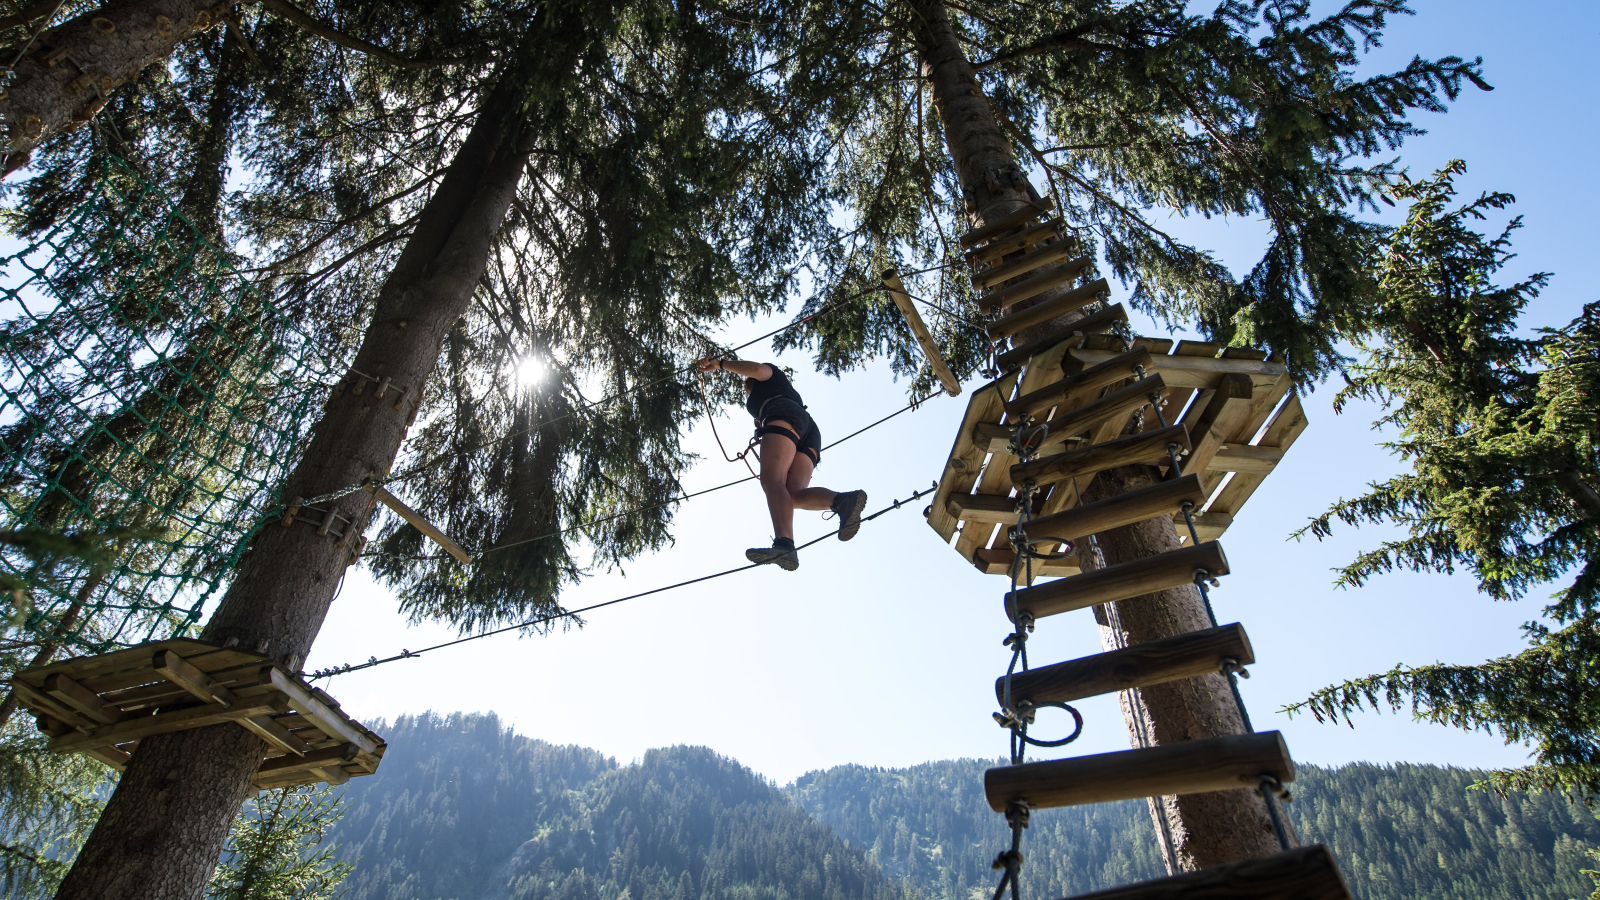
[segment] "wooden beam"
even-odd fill
[[[1249,665],[1255,661],[1250,643],[1242,625],[1236,623],[1184,634],[1029,670],[1011,677],[1011,699],[1013,707],[1020,701],[1043,702],[1066,702],[1220,671],[1224,660],[1230,659],[1241,665]],[[996,698],[1003,704],[1005,680],[1002,676],[995,681]]]
[[[1090,274],[1093,270],[1093,260],[1089,257],[1080,257],[1057,266],[1046,269],[1016,284],[999,286],[979,297],[980,308],[987,308],[997,304],[1007,306],[1022,302],[1075,279]]]
[[[1234,444],[1226,444],[1214,455],[1208,466],[1208,471],[1237,472],[1261,475],[1270,474],[1283,457],[1284,453],[1282,448]]]
[[[1060,226],[1057,221],[1047,221],[1039,225],[1012,236],[992,241],[987,245],[971,251],[967,254],[968,262],[972,265],[987,264],[1025,248],[1059,236]]]
[[[296,678],[275,667],[272,674],[272,684],[285,694],[293,707],[329,736],[356,745],[362,752],[370,754],[376,752],[377,744],[363,732],[353,727],[346,717],[328,706],[314,696],[309,688]]]
[[[1165,515],[1181,509],[1185,501],[1203,505],[1210,490],[1198,476],[1193,474],[1161,482],[1103,500],[1081,505],[1061,512],[1031,520],[1023,527],[1026,534],[1037,537],[1057,537],[1074,540],[1111,529]]]
[[[1015,524],[1019,518],[1016,508],[1018,500],[1011,496],[957,493],[951,495],[947,501],[947,508],[952,516],[966,521],[1006,524]]]
[[[1308,424],[1299,396],[1290,394],[1268,424],[1259,443],[1259,447],[1276,449],[1280,454],[1288,450]],[[1263,482],[1265,475],[1238,471],[1209,504],[1209,510],[1238,514],[1247,500]]]
[[[984,574],[999,575],[1009,575],[1011,566],[1015,556],[1014,550],[1008,546],[999,546],[991,548],[980,548],[974,551],[972,561],[975,567]],[[1081,572],[1077,558],[1042,560],[1035,559],[1033,566],[1033,578],[1076,576]]]
[[[53,752],[79,752],[94,747],[110,746],[144,738],[152,735],[193,729],[254,716],[285,712],[289,705],[282,697],[267,693],[239,698],[231,708],[214,703],[130,719],[117,724],[94,729],[92,733],[68,735],[52,740],[50,748]]]
[[[907,292],[899,275],[893,268],[883,273],[882,280],[891,298],[904,317],[909,327],[922,349],[934,373],[948,394],[958,396],[961,392],[961,386],[943,357],[942,353]]]
[[[82,714],[75,708],[45,693],[28,682],[19,679],[13,681],[13,688],[24,706],[37,713],[43,713],[72,727],[81,730],[90,730],[100,723]]]
[[[1193,583],[1197,570],[1205,570],[1212,578],[1228,574],[1228,563],[1219,543],[1212,541],[1193,547],[1187,547],[1090,571],[1076,576],[1008,593],[1005,604],[1008,617],[1013,612],[1031,614],[1035,619],[1143,595],[1156,591]]]
[[[1220,449],[1227,444],[1234,432],[1250,414],[1253,389],[1250,377],[1240,373],[1229,373],[1222,376],[1217,388],[1199,418],[1197,427],[1190,431],[1194,451],[1183,462],[1184,473],[1204,472]]]
[[[1041,449],[1055,446],[1103,422],[1115,420],[1122,424],[1138,408],[1148,405],[1152,394],[1159,395],[1165,390],[1164,380],[1158,373],[1125,386],[1094,400],[1060,412],[1048,421],[1049,430],[1039,445]]]
[[[972,428],[978,423],[997,420],[1002,416],[1004,402],[1016,384],[1017,374],[1012,372],[971,393],[961,427],[958,431],[941,476],[928,519],[930,525],[947,542],[955,533],[958,520],[947,513],[946,502],[951,493],[971,488],[976,482],[987,452],[984,448],[974,445],[970,438]]]
[[[438,544],[452,556],[464,563],[471,563],[473,559],[471,555],[423,517],[381,486],[368,480],[362,487],[417,529]]]
[[[1332,854],[1326,846],[1320,844],[1210,867],[1177,875],[1074,896],[1071,900],[1289,900],[1351,900],[1352,895]]]
[[[307,775],[313,773],[331,784],[341,784],[349,780],[348,775],[342,768],[343,764],[354,760],[360,752],[356,746],[347,743],[307,753],[304,757],[287,756],[265,759],[252,782],[261,788],[280,787],[305,782]]]
[[[1190,356],[1156,353],[1154,357],[1154,368],[1165,376],[1171,386],[1204,389],[1215,386],[1217,375],[1235,373],[1252,376],[1252,383],[1260,388],[1275,385],[1286,371],[1286,366],[1280,362],[1243,359]],[[1072,355],[1087,365],[1096,364],[1119,354],[1118,350],[1074,349]]]
[[[287,753],[299,756],[306,754],[310,749],[309,745],[301,738],[269,716],[257,716],[237,721],[241,726],[256,734],[270,745]]]
[[[985,329],[992,340],[1008,337],[1034,325],[1040,324],[1083,307],[1109,295],[1109,287],[1106,281],[1102,278],[1030,307],[1004,316],[988,324]]]
[[[1048,197],[1042,197],[1029,205],[1022,207],[996,222],[967,231],[958,239],[963,249],[970,248],[1001,234],[1012,228],[1018,227],[1044,215],[1054,209],[1054,200]]]
[[[1007,415],[1041,415],[1053,407],[1068,405],[1063,402],[1071,395],[1092,392],[1136,376],[1138,367],[1149,367],[1151,363],[1150,351],[1140,348],[1063,378],[1055,383],[1021,396],[1007,403],[1005,408]]]
[[[232,691],[216,683],[213,679],[190,664],[175,652],[163,649],[153,656],[152,667],[161,677],[179,686],[202,701],[219,703],[224,709],[232,706],[236,699]]]
[[[1185,450],[1190,446],[1187,433],[1182,425],[1172,425],[1165,428],[1124,437],[1012,466],[1011,477],[1014,484],[1021,484],[1031,479],[1038,484],[1052,483],[1121,466],[1140,463],[1160,464],[1169,462],[1167,444],[1176,443]]]
[[[975,274],[972,279],[974,287],[980,290],[1027,273],[1069,256],[1078,250],[1077,240],[1066,239],[1045,245],[1034,251],[1004,262],[994,267]]]
[[[44,678],[43,691],[53,698],[97,723],[108,725],[122,721],[126,716],[121,710],[102,701],[98,694],[89,690],[64,673],[55,673]]]
[[[114,746],[88,748],[83,753],[101,762],[119,773],[124,771],[131,758],[131,754]]]
[[[985,794],[992,809],[1002,813],[1013,800],[1026,800],[1033,810],[1163,796],[1192,794],[1234,789],[1255,789],[1261,775],[1268,775],[1285,784],[1294,780],[1294,766],[1280,732],[1269,732],[1223,736],[1058,760],[992,768],[985,772]]]
[[[1066,341],[1079,334],[1090,335],[1102,332],[1129,320],[1124,306],[1118,303],[1078,320],[1047,335],[1032,340],[999,354],[996,358],[996,365],[1002,370],[1008,370],[1022,366],[1032,356]]]

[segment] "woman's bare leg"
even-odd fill
[[[786,486],[791,497],[793,507],[798,509],[818,511],[830,509],[837,492],[821,487],[808,487],[815,466],[808,454],[796,452],[789,469]]]
[[[772,434],[762,436],[760,482],[767,499],[775,536],[793,540],[793,515],[795,504],[788,488],[789,472],[798,453],[794,443],[784,436]],[[768,425],[788,427],[788,423],[773,419]]]

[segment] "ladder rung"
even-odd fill
[[[1005,546],[990,548],[979,548],[974,551],[972,561],[975,567],[986,574],[999,575],[1009,575],[1015,556],[1014,549]],[[1061,559],[1034,559],[1031,571],[1034,578],[1072,576],[1081,572],[1076,557]]]
[[[1204,569],[1211,577],[1228,574],[1227,562],[1219,542],[1212,541],[1094,570],[1079,575],[1008,593],[1006,597],[1006,612],[1030,613],[1035,619],[1139,596],[1194,582],[1196,570]]]
[[[1273,731],[1190,740],[1158,746],[988,769],[985,774],[985,794],[992,809],[1002,813],[1013,800],[1026,800],[1032,810],[1144,798],[1257,787],[1259,777],[1267,774],[1285,784],[1294,780],[1294,767],[1281,733]]]
[[[1077,239],[1068,238],[1042,247],[1030,253],[975,274],[973,278],[974,286],[980,290],[1037,269],[1068,256],[1077,251]]]
[[[962,248],[969,248],[1013,228],[1046,214],[1054,208],[1054,201],[1047,196],[1020,208],[997,222],[970,230],[962,235],[959,240]]]
[[[1242,624],[1233,624],[1196,631],[1030,670],[1013,676],[1011,682],[1011,707],[1024,700],[1036,703],[1065,702],[1222,671],[1223,660],[1231,659],[1241,665],[1254,663],[1253,651]],[[1005,706],[1005,680],[1004,676],[995,681],[996,699]]]
[[[1024,329],[1050,320],[1087,305],[1109,294],[1109,284],[1102,278],[1034,306],[1002,317],[986,326],[987,334],[994,340],[1010,336]]]
[[[1076,278],[1088,275],[1093,271],[1093,259],[1086,256],[1071,260],[1058,266],[1043,269],[1033,276],[1015,284],[996,287],[979,298],[980,307],[988,307],[996,304],[1011,305],[1033,297]]]
[[[1006,414],[1013,416],[1027,414],[1036,416],[1059,404],[1070,394],[1088,392],[1114,384],[1136,374],[1136,367],[1150,367],[1152,359],[1148,349],[1140,348],[1095,365],[1011,401],[1005,405]]]
[[[1075,896],[1067,900],[1224,900],[1351,900],[1352,896],[1332,854],[1326,846],[1320,844],[1205,868],[1200,870]]]
[[[1043,352],[1080,333],[1087,335],[1105,331],[1128,320],[1126,309],[1119,303],[1074,322],[1047,335],[1030,341],[999,354],[996,358],[996,364],[1002,371],[1019,367],[1032,356]]]
[[[1029,480],[1041,485],[1051,483],[1131,464],[1161,464],[1169,462],[1167,447],[1169,443],[1176,443],[1186,450],[1190,445],[1186,428],[1181,423],[1124,437],[1012,466],[1010,472],[1013,484],[1022,484]]]
[[[1131,413],[1136,409],[1148,404],[1151,393],[1159,394],[1166,389],[1161,375],[1153,375],[1145,379],[1063,413],[1048,422],[1049,429],[1037,448],[1042,450],[1064,442],[1069,438],[1109,419]],[[1005,452],[1010,445],[1014,434],[1011,426],[982,423],[974,428],[972,438],[974,444],[987,447],[991,453]]]
[[[1210,491],[1198,475],[1185,475],[1102,500],[1082,505],[1028,522],[1023,531],[1041,537],[1057,537],[1072,540],[1118,527],[1180,511],[1185,500],[1198,506],[1207,500]]]
[[[986,264],[1012,253],[1043,241],[1060,236],[1061,224],[1057,221],[1051,220],[1032,227],[1015,235],[998,239],[983,247],[968,252],[968,262],[972,265]]]

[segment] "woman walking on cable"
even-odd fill
[[[721,370],[744,376],[746,407],[755,419],[756,437],[760,439],[760,482],[766,496],[775,535],[771,548],[753,548],[746,551],[747,559],[758,564],[774,563],[791,572],[800,564],[794,540],[793,523],[794,509],[831,510],[839,517],[839,540],[850,540],[859,530],[867,495],[862,489],[842,493],[810,485],[813,469],[820,461],[820,433],[797,390],[777,366],[766,363],[706,358],[696,361],[698,372]]]

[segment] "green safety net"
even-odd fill
[[[42,561],[13,548],[0,548],[0,568],[30,585],[11,598],[7,640],[54,643],[81,653],[181,635],[197,626],[207,600],[225,585],[243,546],[278,500],[277,492],[335,375],[313,334],[248,283],[161,192],[118,160],[105,167],[90,197],[46,233],[0,261],[0,528],[80,535],[113,534],[98,562],[70,557]]]

